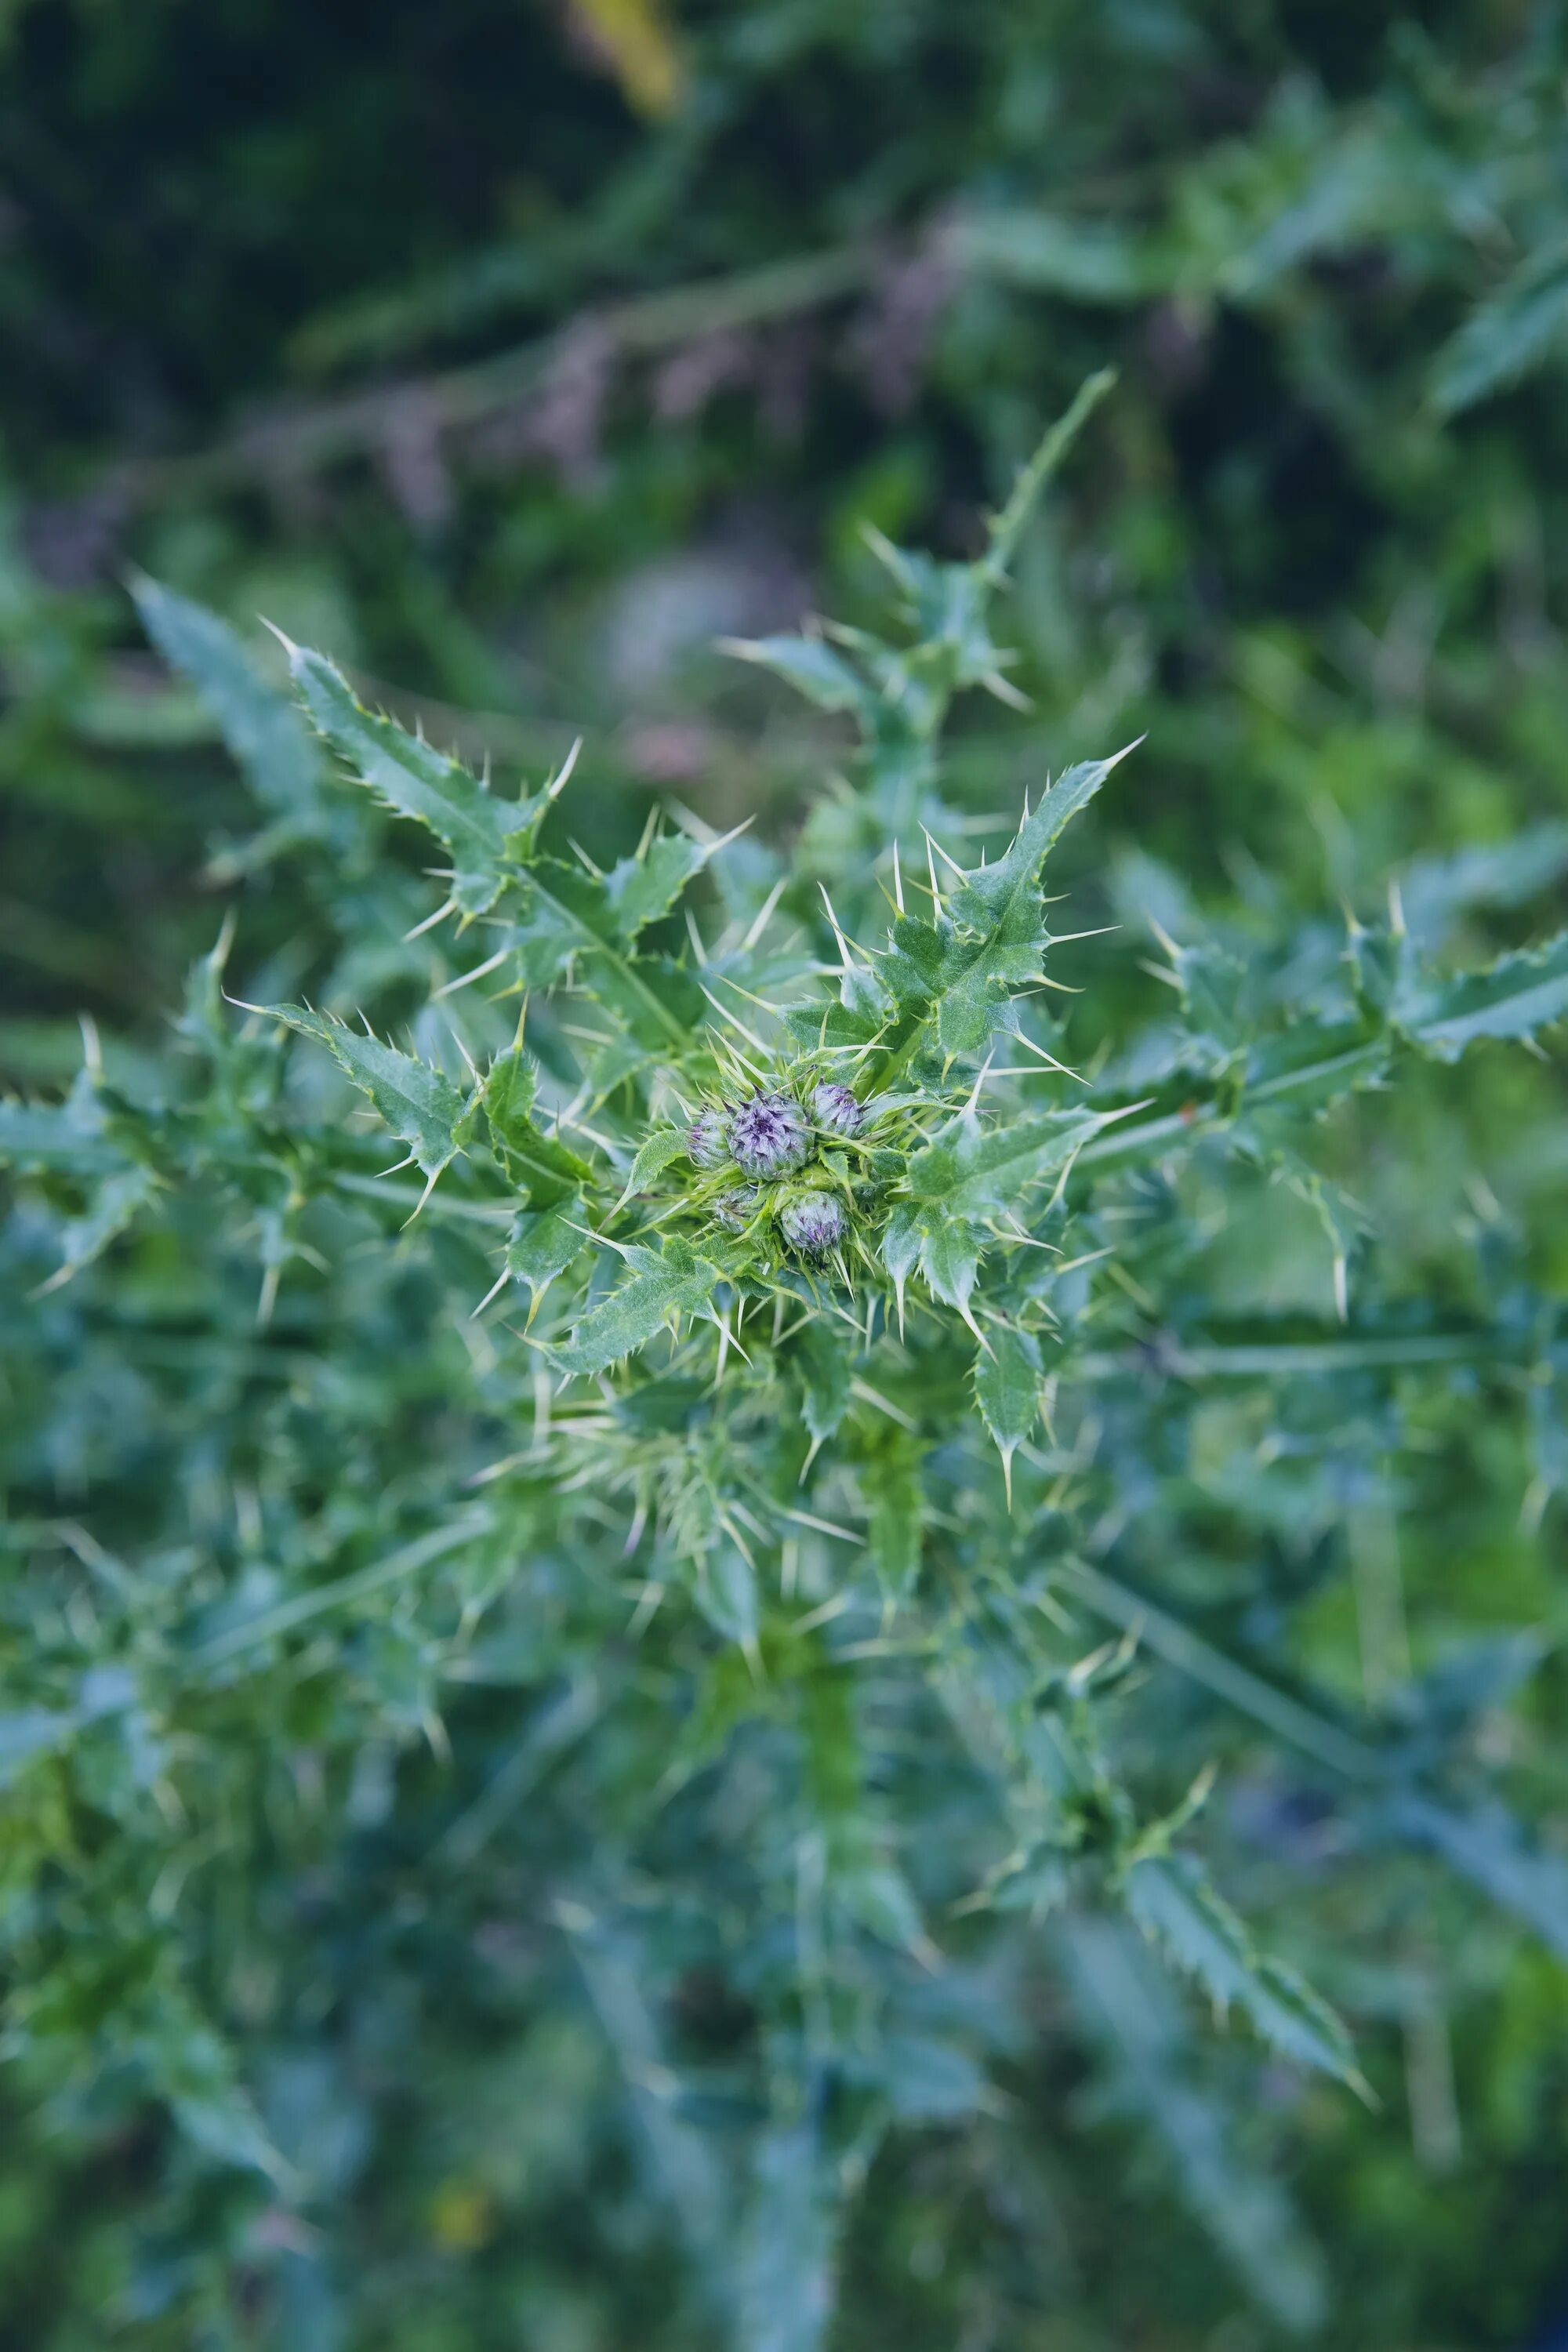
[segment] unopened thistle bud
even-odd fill
[[[811,1114],[818,1128],[846,1137],[856,1135],[865,1123],[866,1111],[848,1087],[837,1082],[826,1081],[816,1086],[810,1098]]]
[[[731,1155],[730,1134],[730,1114],[724,1106],[708,1105],[700,1110],[688,1129],[688,1150],[690,1159],[698,1167],[710,1168],[722,1164]]]
[[[839,1244],[844,1230],[843,1212],[837,1198],[826,1192],[812,1192],[795,1194],[778,1208],[778,1223],[785,1240],[803,1254],[816,1256],[827,1255]]]
[[[732,1190],[719,1196],[712,1203],[712,1212],[719,1222],[732,1233],[740,1233],[750,1221],[755,1212],[759,1197],[758,1190],[754,1185]]]
[[[780,1094],[755,1094],[738,1107],[731,1116],[728,1130],[729,1151],[744,1172],[758,1179],[771,1179],[791,1173],[802,1166],[809,1155],[810,1143],[804,1114],[792,1097]]]

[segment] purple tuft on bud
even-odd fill
[[[733,1111],[729,1121],[728,1137],[730,1153],[745,1173],[763,1180],[789,1174],[802,1166],[809,1155],[810,1144],[804,1114],[792,1097],[780,1094],[754,1094]]]
[[[719,1196],[712,1203],[713,1214],[725,1228],[733,1233],[740,1233],[749,1222],[755,1212],[759,1198],[758,1187],[748,1186],[732,1190]]]
[[[856,1135],[865,1123],[866,1110],[847,1086],[827,1080],[816,1086],[810,1099],[811,1115],[819,1128],[847,1137]]]
[[[814,1192],[795,1194],[782,1204],[778,1212],[778,1223],[784,1238],[793,1246],[807,1255],[826,1255],[839,1244],[844,1230],[844,1215],[837,1199],[826,1192]]]
[[[701,1109],[688,1129],[688,1151],[693,1162],[700,1167],[710,1168],[721,1164],[731,1157],[730,1130],[730,1114],[723,1106],[708,1105]]]

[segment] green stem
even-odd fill
[[[1087,1144],[1078,1155],[1077,1166],[1101,1165],[1140,1158],[1228,1125],[1237,1114],[1210,1100],[1184,1110],[1130,1120]],[[1342,1078],[1351,1081],[1357,1071],[1373,1069],[1385,1058],[1386,1045],[1380,1038],[1262,1081],[1249,1090],[1236,1109],[1273,1101]]]
[[[1047,483],[1058,469],[1086,422],[1117,381],[1117,370],[1107,367],[1086,379],[1065,414],[1047,431],[1035,453],[1021,470],[1005,508],[992,524],[990,549],[976,567],[977,576],[990,585],[1001,583],[1024,526]]]
[[[425,1534],[377,1561],[334,1582],[298,1595],[214,1638],[192,1653],[193,1663],[205,1667],[228,1659],[346,1603],[356,1601],[399,1581],[488,1532],[492,1523],[489,1513],[480,1513]]]
[[[1098,1614],[1125,1630],[1135,1630],[1151,1650],[1276,1735],[1342,1776],[1363,1782],[1382,1778],[1384,1764],[1375,1748],[1329,1722],[1208,1643],[1180,1621],[1100,1570],[1076,1559],[1060,1562],[1061,1571]]]

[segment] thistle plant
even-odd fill
[[[291,704],[221,623],[152,582],[137,590],[152,636],[206,698],[264,808],[254,869],[299,859],[337,943],[313,971],[247,964],[244,908],[193,976],[165,1074],[116,1073],[94,1041],[66,1101],[0,1105],[0,1151],[16,1173],[8,1323],[18,1562],[6,1749],[17,1820],[6,1942],[14,2047],[41,2096],[79,2096],[88,2074],[170,2109],[201,2163],[236,2168],[331,2247],[333,2193],[289,2145],[268,2067],[320,1969],[353,2011],[351,1943],[262,1922],[276,1857],[321,1877],[331,1916],[405,1915],[459,1938],[527,1931],[526,2004],[584,2003],[610,2051],[651,2209],[689,2255],[700,2332],[804,2352],[827,2326],[842,2231],[887,2137],[971,2119],[977,2162],[1004,2177],[1017,2133],[990,2080],[1021,2075],[1041,2001],[1167,2154],[1177,2187],[1256,2299],[1289,2330],[1317,2325],[1324,2282],[1283,2191],[1249,2170],[1247,2112],[1263,2051],[1364,2095],[1363,2058],[1328,1994],[1355,1991],[1329,1897],[1277,1922],[1248,1916],[1256,1864],[1226,1790],[1329,1821],[1373,1913],[1392,1857],[1418,1856],[1568,1950],[1565,1872],[1514,1822],[1472,1732],[1531,1664],[1525,1648],[1356,1710],[1290,1647],[1296,1601],[1341,1580],[1369,1507],[1429,1508],[1468,1442],[1479,1383],[1506,1395],[1533,1526],[1562,1473],[1563,1326],[1494,1220],[1477,1216],[1473,1283],[1446,1297],[1385,1295],[1366,1213],[1321,1150],[1336,1108],[1488,1039],[1525,1041],[1568,1011],[1568,940],[1455,971],[1444,940],[1479,871],[1402,912],[1205,937],[1173,884],[1150,930],[1169,1004],[1142,1029],[1096,1032],[1096,972],[1128,946],[1057,911],[1060,845],[1127,752],[1076,762],[987,827],[943,803],[941,731],[964,689],[1016,699],[992,616],[1028,510],[1103,384],[1045,441],[974,562],[944,563],[882,543],[890,620],[737,647],[858,730],[850,786],[825,802],[795,856],[660,818],[606,871],[572,839],[572,766],[511,797],[364,703],[322,655],[290,646]],[[1230,1312],[1215,1265],[1247,1215],[1277,1211],[1321,1234],[1322,1312]],[[694,1969],[724,1991],[727,2039],[680,2045],[677,1995]],[[1235,2100],[1206,2085],[1195,2051],[1231,2019]],[[391,823],[425,828],[432,879],[393,857]],[[173,1311],[142,1311],[157,1266],[180,1267]],[[46,1454],[37,1397],[52,1382],[60,1438]]]

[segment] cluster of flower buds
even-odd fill
[[[741,1232],[757,1212],[761,1185],[785,1181],[805,1169],[822,1140],[837,1141],[856,1135],[865,1123],[866,1110],[847,1087],[826,1080],[815,1086],[805,1107],[794,1095],[778,1090],[757,1090],[738,1103],[708,1104],[701,1108],[688,1129],[687,1148],[692,1162],[705,1171],[733,1164],[749,1181],[722,1194],[711,1204],[714,1216],[731,1232]],[[845,1221],[841,1202],[830,1192],[805,1187],[788,1193],[775,1209],[779,1230],[790,1246],[809,1256],[829,1255],[842,1239]]]

